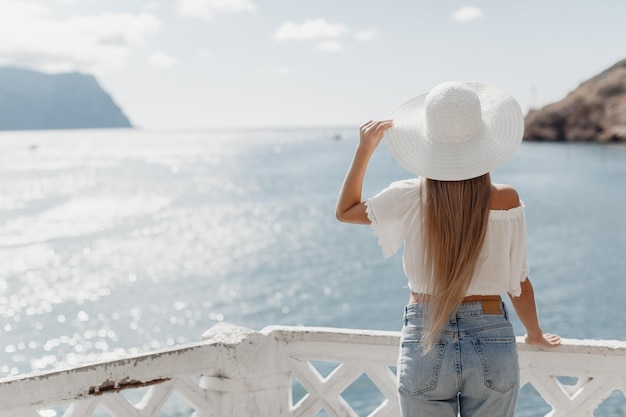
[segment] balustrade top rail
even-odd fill
[[[0,380],[0,417],[19,416],[41,416],[40,411],[60,407],[64,417],[91,416],[96,408],[103,406],[112,416],[156,417],[171,394],[177,394],[200,417],[257,416],[261,417],[314,416],[322,409],[332,416],[357,416],[351,405],[342,397],[341,393],[364,373],[382,394],[383,400],[368,416],[399,416],[393,368],[398,358],[399,332],[325,328],[270,326],[258,332],[227,324],[218,324],[203,335],[203,341],[103,362]],[[525,344],[518,338],[522,384],[530,383],[552,408],[551,417],[591,416],[599,404],[616,389],[626,393],[626,341],[564,340],[562,347],[546,350]],[[314,360],[340,363],[329,375],[323,376],[313,365]],[[133,404],[122,393],[143,388],[141,399]],[[293,397],[294,379],[306,393],[296,402]],[[558,376],[578,377],[576,384],[568,385],[560,382]]]

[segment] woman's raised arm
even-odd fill
[[[338,220],[348,223],[365,224],[371,223],[367,216],[365,204],[361,201],[362,195],[362,188],[366,170],[370,159],[373,153],[380,143],[386,130],[392,126],[392,120],[387,120],[383,121],[369,121],[360,127],[360,139],[351,164],[342,185],[338,198],[336,208],[336,216]]]

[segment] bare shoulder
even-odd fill
[[[518,193],[512,186],[504,184],[492,184],[491,194],[490,209],[493,210],[508,210],[517,207],[521,205]]]

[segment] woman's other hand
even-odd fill
[[[525,343],[535,345],[546,347],[558,347],[561,343],[561,339],[559,335],[553,334],[545,334],[541,335],[533,336],[527,334],[525,337]]]
[[[524,340],[528,344],[537,345],[545,347],[555,347],[560,345],[561,341],[560,336],[553,334],[544,334],[539,325],[533,286],[529,278],[528,278],[521,283],[521,292],[520,296],[516,297],[511,296],[510,299],[518,317],[526,329],[527,333]]]

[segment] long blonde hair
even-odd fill
[[[430,295],[426,315],[426,330],[422,337],[424,351],[428,352],[434,345],[453,313],[461,303],[471,282],[486,233],[489,214],[491,183],[490,175],[488,173],[476,178],[459,181],[449,181],[425,180],[425,208],[423,228],[426,249],[424,256],[427,286]]]

